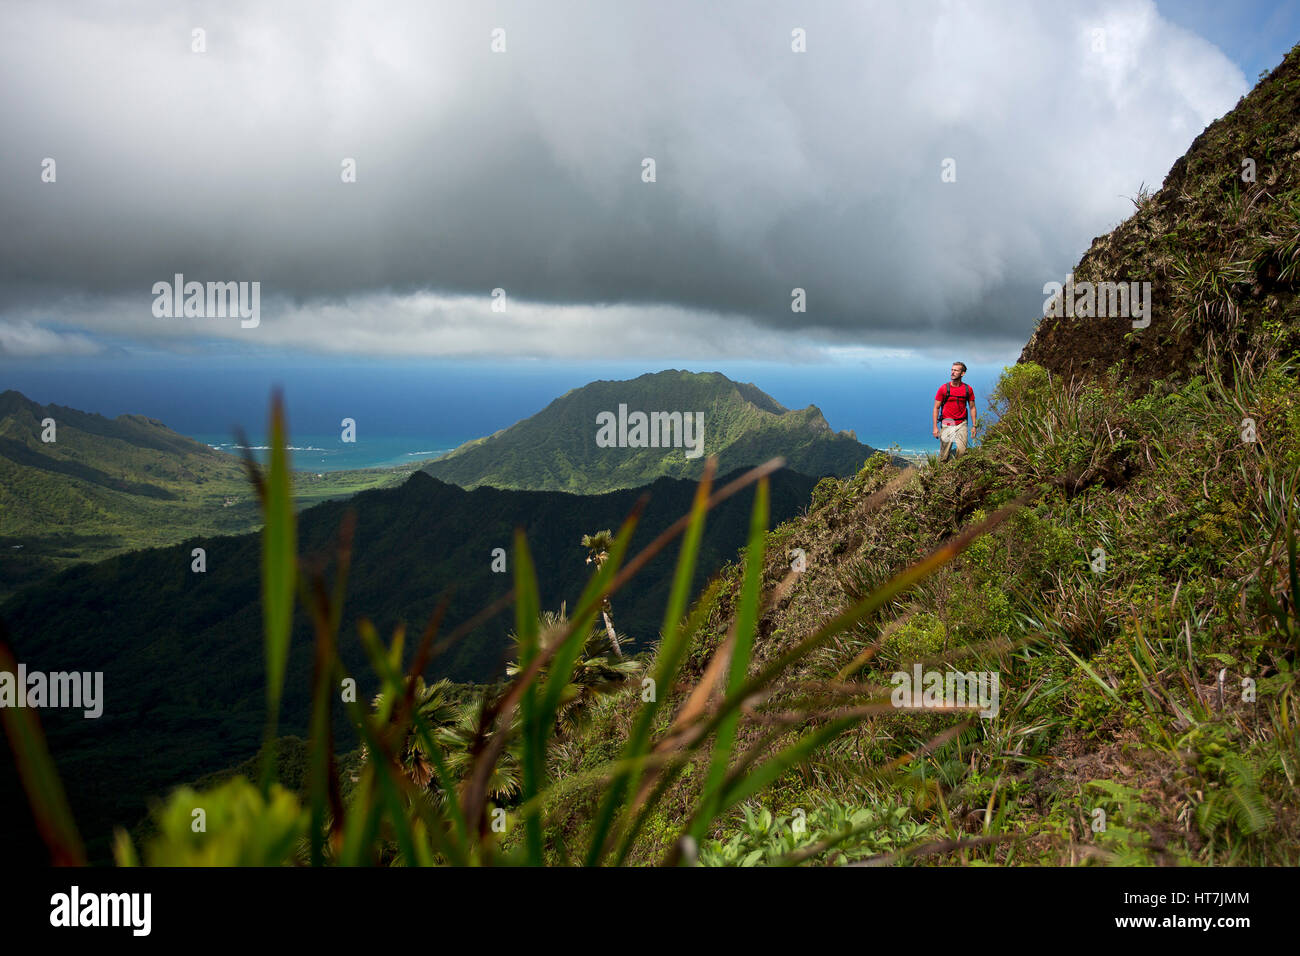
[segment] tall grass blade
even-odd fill
[[[19,777],[27,794],[39,833],[50,851],[52,864],[58,866],[84,866],[86,862],[85,852],[61,782],[34,710],[27,707],[0,707],[0,717],[15,757]],[[0,672],[9,672],[17,679],[18,667],[9,647],[7,630],[0,621]],[[26,687],[19,687],[18,693],[26,694]]]
[[[270,458],[264,502],[265,520],[262,538],[261,574],[267,679],[266,698],[267,710],[264,758],[260,782],[263,793],[267,793],[275,773],[275,745],[277,725],[290,644],[296,573],[296,518],[291,499],[291,478],[288,459],[286,429],[282,396],[277,392],[273,395],[270,424]]]
[[[717,459],[710,458],[695,494],[672,585],[662,628],[655,673],[653,677],[655,692],[639,713],[624,752],[627,758],[635,759],[648,753],[651,729],[661,701],[673,686],[685,651],[685,642],[681,640],[681,626],[694,574]],[[616,776],[599,808],[585,862],[589,866],[598,865],[605,854],[611,825],[628,792],[636,793],[639,773]]]
[[[757,484],[752,512],[741,593],[733,626],[734,630],[727,688],[734,692],[742,686],[747,676],[757,618],[762,584],[765,537],[769,518],[769,481],[765,478]],[[709,823],[717,815],[720,792],[733,746],[740,712],[733,709],[719,724],[708,778],[701,795],[700,810],[689,834],[698,841]]]
[[[519,645],[520,666],[525,668],[533,662],[539,650],[538,634],[540,606],[536,573],[522,528],[515,531],[514,555],[516,606],[516,633]],[[525,744],[522,756],[522,796],[526,802],[537,793],[541,785],[548,729],[540,718],[537,681],[533,680],[526,687],[520,704]],[[525,813],[525,845],[529,865],[540,866],[543,860],[541,819],[537,809]],[[508,727],[501,727],[497,732],[508,733]]]

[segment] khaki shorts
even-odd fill
[[[939,460],[942,462],[947,460],[951,453],[953,457],[959,456],[966,451],[968,440],[968,423],[963,421],[956,424],[941,426],[940,435],[940,453]]]

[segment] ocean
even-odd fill
[[[375,436],[352,443],[342,442],[338,433],[327,435],[294,435],[289,450],[291,467],[298,470],[323,472],[370,468],[387,468],[414,464],[438,457],[461,443],[450,443],[440,447],[418,447],[433,444],[408,436]],[[223,452],[242,457],[244,448],[228,435],[200,433],[189,436]],[[259,463],[266,464],[269,448],[266,444],[253,444],[247,447]]]

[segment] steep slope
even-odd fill
[[[853,474],[873,451],[846,433],[834,433],[817,407],[789,411],[751,384],[734,382],[719,373],[694,373],[673,370],[647,374],[629,381],[598,381],[566,393],[537,414],[495,434],[466,444],[424,468],[430,475],[471,489],[483,485],[512,489],[568,491],[587,494],[643,485],[660,477],[695,478],[701,473],[706,456],[717,455],[721,472],[757,465],[775,456],[784,456],[789,469],[815,477]],[[704,426],[702,444],[689,458],[685,442],[673,447],[601,447],[598,415],[618,416],[623,405],[629,418],[634,412],[701,413]],[[674,430],[674,437],[697,439],[697,432],[682,436]],[[659,443],[661,432],[645,440]]]
[[[42,716],[64,779],[78,781],[70,796],[87,833],[106,839],[111,821],[131,825],[144,810],[144,801],[173,785],[232,764],[256,750],[264,720],[262,626],[259,592],[259,535],[192,539],[173,547],[134,552],[98,564],[75,567],[0,604],[18,658],[34,670],[103,671],[106,701],[103,717],[89,721],[53,710]],[[357,527],[343,628],[342,655],[353,674],[370,673],[355,637],[358,619],[368,617],[387,636],[400,621],[419,632],[444,592],[451,595],[444,628],[452,629],[510,589],[510,574],[493,572],[493,548],[510,549],[514,528],[525,529],[537,569],[544,608],[574,605],[588,574],[581,535],[618,526],[645,492],[650,497],[632,545],[641,548],[689,508],[695,483],[664,478],[649,487],[594,496],[458,488],[417,472],[400,488],[363,492],[350,501],[321,504],[300,515],[300,552],[307,556],[327,554],[346,509],[356,509]],[[632,639],[631,653],[647,649],[656,639],[675,555],[665,551],[613,602],[615,624]],[[514,617],[507,611],[476,630],[435,662],[433,675],[486,682],[499,675]],[[740,494],[709,516],[696,585],[729,559],[745,538],[750,494]],[[281,724],[286,733],[305,733],[311,668],[309,627],[302,613],[297,614]],[[814,480],[784,470],[773,477],[773,513],[787,518],[806,504]],[[18,800],[7,755],[0,763],[0,791]],[[207,572],[191,572],[193,547],[206,548]],[[354,733],[339,713],[338,739],[350,740]],[[0,821],[26,822],[25,814],[0,814]],[[0,834],[0,847],[20,834]]]
[[[1169,321],[1192,286],[1165,286],[1151,327],[1133,333],[1088,317],[1043,322],[1019,364],[1005,373],[991,401],[998,417],[983,443],[953,464],[901,474],[879,456],[853,478],[819,483],[808,512],[768,533],[764,608],[753,650],[755,672],[966,528],[1016,502],[1011,515],[944,566],[787,670],[741,732],[740,743],[770,753],[827,719],[810,702],[889,702],[893,674],[914,669],[995,673],[1000,678],[1000,710],[990,719],[895,711],[872,716],[751,798],[747,812],[840,820],[861,808],[944,844],[938,863],[1300,864],[1296,769],[1300,764],[1300,630],[1294,545],[1300,524],[1300,399],[1294,293],[1300,236],[1296,120],[1300,99],[1299,47],[1238,108],[1209,129],[1171,173],[1161,199],[1094,244],[1075,276],[1143,278],[1158,264],[1200,263],[1213,272],[1244,250],[1256,250],[1255,285],[1230,283],[1218,309],[1212,280],[1181,331]],[[723,643],[740,597],[741,568],[726,566],[674,702],[682,702]],[[630,691],[600,714],[583,743],[557,756],[553,772],[562,779],[591,769],[623,739],[640,702]],[[700,846],[702,859],[776,860],[775,838],[737,813]],[[678,778],[643,831],[666,837],[639,861],[658,861],[670,848],[675,808],[690,806],[706,770],[698,761]],[[1263,191],[1242,189],[1237,215],[1220,222],[1242,148],[1259,156]],[[552,824],[572,836],[590,826],[594,796],[566,793]],[[808,568],[784,588],[792,548],[804,549]],[[821,860],[855,849],[851,838]],[[792,732],[771,735],[781,720]]]
[[[1135,196],[1135,214],[1107,235],[1096,238],[1073,272],[1075,282],[1150,281],[1153,305],[1149,328],[1136,329],[1129,318],[1043,318],[1021,357],[1068,379],[1075,375],[1094,380],[1121,361],[1128,375],[1146,381],[1158,378],[1183,379],[1196,372],[1196,357],[1208,340],[1237,355],[1272,346],[1280,335],[1284,352],[1300,342],[1300,301],[1300,183],[1295,160],[1300,147],[1300,54],[1295,49],[1229,113],[1209,126],[1170,170],[1159,192]],[[1064,275],[1046,278],[1063,283]]]

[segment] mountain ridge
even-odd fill
[[[261,516],[242,460],[174,431],[158,419],[133,413],[112,418],[55,403],[43,405],[10,388],[0,394],[0,601],[19,588],[76,563],[106,559],[134,549],[166,545],[194,535],[242,534],[261,526]],[[330,472],[319,477],[307,471],[294,473],[295,494],[299,507],[396,481],[411,468]],[[46,419],[54,419],[53,442],[42,441]]]
[[[427,473],[470,489],[481,485],[518,490],[543,490],[591,493],[636,487],[660,477],[698,478],[706,457],[716,454],[721,472],[756,465],[773,457],[782,456],[790,469],[814,477],[854,474],[876,450],[860,443],[848,432],[834,432],[818,406],[789,410],[752,383],[735,382],[721,373],[669,369],[624,380],[597,380],[564,393],[533,415],[490,435],[475,439],[423,467]],[[700,455],[687,456],[678,445],[667,450],[655,446],[603,447],[600,438],[600,415],[620,415],[626,413],[700,414],[705,430]],[[652,424],[651,441],[659,441]]]

